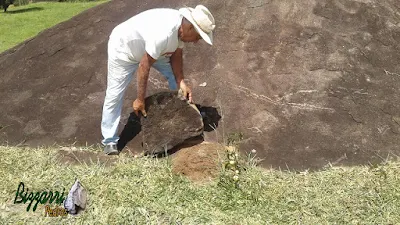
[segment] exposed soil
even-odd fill
[[[172,164],[172,171],[177,174],[183,175],[187,177],[191,180],[197,182],[203,182],[217,177],[219,172],[221,168],[220,163],[225,157],[226,154],[223,146],[219,144],[203,142],[203,143],[189,147],[183,148],[177,152],[173,155]]]

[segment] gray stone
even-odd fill
[[[146,118],[141,118],[144,154],[158,154],[163,153],[182,143],[187,139],[201,135],[204,129],[203,121],[201,115],[194,105],[188,103],[184,100],[181,100],[178,96],[178,92],[174,91],[169,92],[161,92],[147,97],[145,101],[147,116]]]
[[[262,0],[247,0],[239,4],[234,0],[224,1],[206,0],[201,2],[210,9],[217,23],[213,47],[203,42],[185,45],[183,69],[186,79],[192,88],[195,104],[217,108],[222,118],[217,129],[213,122],[206,123],[213,117],[204,117],[204,141],[222,143],[232,133],[242,133],[244,138],[239,147],[243,154],[255,149],[265,168],[288,168],[298,170],[323,169],[328,165],[349,166],[379,163],[388,156],[400,154],[400,50],[400,32],[398,11],[400,4],[399,0],[284,0],[280,1]],[[99,144],[102,138],[100,126],[107,81],[107,45],[108,37],[115,26],[136,14],[150,8],[161,7],[179,8],[184,5],[195,6],[192,0],[166,0],[142,1],[118,0],[105,3],[81,13],[75,17],[42,32],[35,37],[0,54],[0,138],[0,145],[27,145],[33,147],[52,146],[56,143],[63,146],[82,146]],[[142,137],[130,139],[141,131],[135,120],[128,124],[119,142],[121,148],[125,143],[132,152],[141,150]],[[137,96],[136,82],[134,78],[126,92],[120,123],[125,123],[132,110],[132,102]],[[147,93],[151,95],[168,88],[168,82],[153,68],[150,72]],[[198,85],[204,82],[208,84],[204,87]]]

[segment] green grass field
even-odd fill
[[[184,177],[172,174],[170,160],[166,159],[134,158],[121,155],[114,166],[105,166],[100,163],[69,166],[56,162],[56,149],[28,149],[8,147],[0,147],[0,178],[0,220],[7,224],[145,224],[397,224],[400,220],[400,163],[393,163],[372,167],[363,166],[348,168],[331,167],[323,171],[298,173],[273,170],[265,170],[252,166],[247,166],[247,170],[240,173],[239,188],[235,187],[232,180],[219,178],[209,184],[197,185],[192,183]],[[13,204],[19,182],[24,182],[26,188],[33,191],[68,189],[78,177],[89,193],[88,208],[80,215],[76,217],[69,215],[65,218],[56,218],[44,217],[44,206],[40,204],[35,212],[26,212],[27,204]]]
[[[8,13],[3,13],[3,10],[0,10],[0,53],[24,41],[25,40],[35,36],[41,31],[51,27],[76,15],[87,9],[105,2],[107,1],[93,1],[89,2],[80,2],[72,3],[68,2],[64,3],[52,2],[47,2],[33,3],[23,6],[14,7],[12,4],[8,9]]]

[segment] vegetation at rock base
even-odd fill
[[[1,179],[0,186],[0,221],[6,224],[24,223],[31,224],[61,224],[65,223],[94,224],[119,224],[123,223],[140,224],[294,224],[393,224],[400,220],[400,164],[396,161],[374,166],[340,167],[329,167],[320,172],[266,170],[258,167],[242,165],[247,169],[240,171],[239,187],[221,184],[222,176],[213,182],[201,185],[193,184],[185,177],[172,174],[170,159],[135,158],[122,154],[112,166],[107,166],[103,163],[86,163],[82,161],[79,165],[67,165],[57,162],[57,148],[34,149],[9,147],[0,147],[0,175]],[[35,213],[26,211],[26,205],[12,204],[19,182],[23,182],[34,190],[70,188],[77,176],[88,191],[89,200],[87,209],[81,215],[55,218],[44,217],[44,206],[39,205]],[[83,151],[101,151],[101,149],[79,149]]]

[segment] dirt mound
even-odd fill
[[[221,140],[230,132],[242,132],[245,138],[241,145],[243,151],[256,149],[265,166],[302,169],[309,168],[321,168],[330,162],[338,164],[350,165],[377,162],[391,153],[400,154],[400,58],[400,2],[396,0],[281,0],[246,0],[239,4],[235,0],[217,1],[206,0],[201,2],[212,11],[217,22],[214,46],[202,42],[195,45],[187,44],[184,53],[184,72],[194,91],[194,101],[198,104],[217,108],[222,118],[215,132],[205,133],[205,139],[209,141]],[[93,144],[101,141],[100,122],[106,84],[106,44],[111,30],[119,23],[141,11],[156,7],[167,7],[178,8],[184,5],[194,6],[195,1],[147,1],[115,0],[87,11],[40,34],[36,37],[0,55],[0,127],[0,141],[15,145],[24,141],[30,145],[61,143]],[[167,89],[167,82],[153,70],[150,75],[148,95]],[[121,122],[127,121],[136,92],[133,81],[127,93]],[[137,146],[139,137],[131,141],[128,146]],[[207,81],[205,88],[198,85]]]
[[[202,142],[204,143],[190,147],[181,148],[180,151],[176,152],[173,156],[172,161],[172,169],[173,173],[183,175],[187,177],[191,180],[197,182],[204,182],[212,179],[218,176],[221,169],[220,161],[225,158],[225,148],[221,145],[216,143],[212,143]]]

